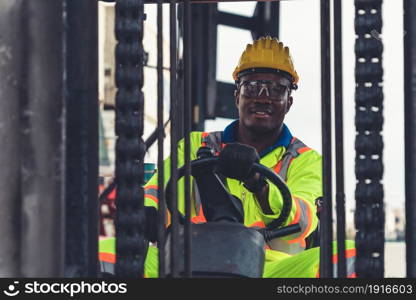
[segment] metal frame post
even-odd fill
[[[96,0],[66,0],[66,30],[65,34],[66,46],[65,52],[66,64],[66,104],[67,108],[66,117],[66,161],[67,165],[66,174],[66,262],[66,277],[96,277],[98,268],[97,262],[98,248],[98,168],[99,161],[98,152],[98,46],[98,6]],[[78,44],[82,40],[82,47]]]
[[[192,106],[191,100],[192,88],[192,45],[191,41],[192,35],[192,16],[190,0],[187,0],[184,5],[184,41],[183,39],[184,47],[184,97],[183,101],[184,109],[184,160],[186,168],[185,175],[185,216],[184,239],[184,248],[185,262],[184,266],[185,270],[185,277],[192,277],[192,260],[191,256],[192,242],[191,230],[192,232],[191,215],[191,203],[190,176],[191,172],[190,163],[190,135],[192,124],[191,116]]]
[[[331,74],[330,21],[330,0],[321,0],[321,89],[322,135],[323,174],[323,193],[322,210],[320,220],[320,277],[325,278],[333,278],[332,255],[332,237],[333,233],[332,222],[332,168],[331,164],[332,160],[331,117]]]
[[[416,161],[415,157],[416,149],[416,141],[415,137],[416,129],[416,29],[416,5],[415,1],[407,0],[403,0],[404,16],[404,96],[405,98],[404,107],[405,145],[405,200],[406,222],[406,271],[407,277],[416,278],[416,257],[415,253],[416,249],[416,207],[415,203],[416,199],[416,174],[414,170],[416,169]]]
[[[64,1],[46,0],[41,2],[25,1],[23,19],[25,28],[19,37],[25,45],[25,53],[23,65],[22,80],[20,103],[21,123],[21,146],[20,150],[21,158],[22,234],[21,247],[21,275],[25,277],[60,277],[64,275],[65,203],[65,101],[64,70],[65,66],[64,55],[64,22],[65,10]]]
[[[178,179],[178,151],[177,147],[179,136],[178,100],[177,77],[177,14],[176,9],[177,5],[175,0],[171,0],[170,3],[170,101],[171,135],[171,159],[170,163],[171,173],[170,180],[172,180],[172,184],[171,197],[172,201],[171,224],[170,265],[171,277],[179,277],[179,267],[177,258],[179,251],[179,234],[178,207],[178,203],[177,199],[178,193],[178,187],[177,183]]]
[[[345,244],[346,235],[345,228],[345,203],[344,178],[343,127],[343,89],[342,80],[343,76],[342,71],[342,5],[341,0],[334,0],[334,75],[335,97],[335,128],[336,172],[336,227],[337,241],[338,265],[336,277],[341,278],[345,278],[347,275],[346,267]]]
[[[157,75],[158,79],[157,86],[158,89],[157,94],[158,99],[157,102],[158,111],[157,109],[158,143],[158,162],[157,166],[158,178],[158,191],[157,193],[158,199],[165,199],[164,182],[164,104],[163,73],[163,9],[162,0],[158,0],[157,7]],[[164,200],[161,201],[159,201],[158,218],[158,251],[159,264],[158,268],[159,272],[159,278],[165,278],[166,262],[165,258],[166,220],[166,204]]]
[[[18,277],[20,272],[20,248],[20,158],[19,151],[20,143],[19,134],[20,130],[19,101],[23,87],[22,77],[23,65],[22,61],[24,48],[23,39],[20,38],[24,29],[24,24],[22,21],[24,14],[24,1],[13,1],[1,0],[0,5],[0,73],[0,117],[0,137],[3,142],[2,149],[0,152],[0,203],[2,208],[0,211],[0,234],[2,238],[0,245],[0,257],[5,258],[0,260],[0,277]]]

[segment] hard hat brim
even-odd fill
[[[294,82],[294,78],[293,77],[290,73],[279,69],[269,68],[250,68],[240,71],[237,75],[237,80],[235,81],[239,81],[242,76],[253,73],[272,73],[281,75],[288,79],[292,84]]]

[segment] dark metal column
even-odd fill
[[[22,86],[22,60],[24,45],[21,36],[23,29],[23,13],[24,1],[20,1],[0,0],[0,75],[0,119],[0,138],[3,142],[0,154],[0,203],[1,207],[0,214],[0,235],[2,238],[0,245],[0,258],[0,277],[16,277],[20,276],[19,272],[20,222],[20,167],[19,144],[20,121],[19,112],[19,99]]]
[[[345,241],[346,236],[345,227],[345,203],[344,180],[344,164],[343,141],[343,91],[342,78],[343,80],[342,67],[342,5],[341,0],[334,0],[334,74],[335,96],[335,130],[336,170],[336,201],[337,241],[338,265],[336,277],[341,278],[346,278],[346,272]]]
[[[95,277],[97,273],[98,231],[98,9],[96,0],[66,0],[66,81],[66,94],[67,118],[66,129],[67,133],[66,144],[67,148],[66,193],[66,268],[65,273],[66,277],[82,277],[86,276]]]
[[[416,161],[415,157],[416,151],[416,5],[415,1],[407,0],[403,0],[404,10],[404,81],[405,101],[404,105],[405,127],[405,190],[406,200],[405,204],[406,218],[406,263],[407,277],[416,278],[416,204],[416,172]]]
[[[158,150],[158,163],[157,167],[158,177],[158,191],[157,193],[158,199],[165,199],[164,182],[164,104],[163,73],[163,9],[162,0],[158,0],[157,9],[157,74],[158,78],[157,87],[158,88],[157,95],[157,104]],[[159,263],[158,267],[159,274],[159,278],[164,278],[166,274],[165,273],[166,267],[165,252],[166,230],[165,232],[166,224],[166,204],[164,200],[159,201],[158,220],[158,239],[157,243],[159,252],[158,253]]]
[[[332,223],[332,168],[331,164],[332,160],[331,149],[332,149],[331,132],[331,61],[330,52],[331,54],[330,42],[330,0],[321,0],[321,89],[322,137],[323,173],[323,195],[322,210],[320,220],[320,277],[325,278],[333,278],[332,255],[332,236],[333,232]]]
[[[272,2],[266,1],[268,2],[257,2],[255,10],[253,16],[252,29],[251,29],[253,40],[259,39],[262,36],[269,35],[273,37],[279,38],[279,25],[280,5],[280,1],[276,1]]]
[[[193,130],[198,130],[202,131],[204,127],[207,110],[211,110],[211,114],[215,112],[216,88],[216,35],[217,30],[215,21],[217,8],[217,3],[202,3],[193,5],[192,14],[192,51],[192,76],[193,80],[192,89],[193,113]],[[208,95],[213,98],[208,99]]]
[[[177,5],[175,0],[171,0],[170,3],[170,102],[171,136],[171,160],[170,164],[171,172],[170,180],[172,180],[171,198],[173,202],[171,214],[171,228],[170,261],[170,269],[172,277],[179,277],[179,266],[178,262],[179,252],[179,234],[178,209],[178,203],[177,199],[178,193],[177,183],[178,179],[178,174],[177,170],[178,162],[178,151],[177,147],[179,136],[178,99],[177,76],[177,29],[176,31],[177,23],[177,14],[176,9]]]
[[[191,104],[192,74],[192,49],[191,47],[192,27],[191,4],[189,0],[184,3],[184,82],[184,141],[185,145],[184,150],[184,160],[186,168],[185,177],[185,211],[184,246],[185,262],[185,277],[192,277],[192,267],[191,250],[192,246],[191,231],[192,227],[191,222],[191,204],[190,175],[191,171],[190,164],[190,135],[192,123],[191,116],[192,105]]]
[[[23,20],[26,24],[26,34],[21,33],[19,37],[25,44],[25,63],[22,67],[26,76],[23,80],[20,108],[21,116],[21,156],[22,224],[21,267],[22,277],[58,277],[63,276],[64,267],[65,185],[65,122],[64,83],[64,45],[63,41],[64,25],[64,1],[50,0],[42,1],[25,1]]]

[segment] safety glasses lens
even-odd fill
[[[246,81],[241,84],[241,91],[242,95],[247,97],[252,98],[258,97],[263,94],[270,98],[275,99],[282,97],[288,88],[288,87],[275,82],[269,81]]]

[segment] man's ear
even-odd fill
[[[288,96],[286,111],[286,113],[288,113],[293,103],[293,98],[292,96]]]
[[[235,104],[238,109],[239,101],[238,90],[236,89],[234,92]]]

